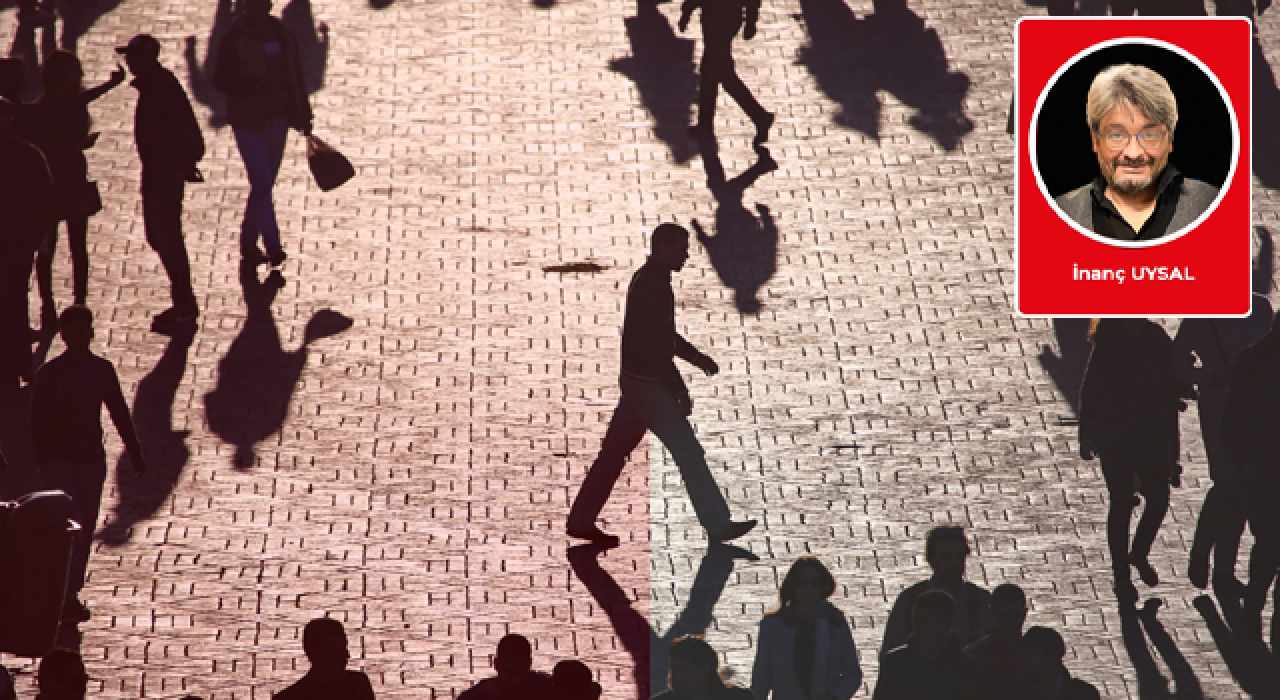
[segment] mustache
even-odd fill
[[[1132,159],[1122,157],[1120,158],[1116,158],[1113,162],[1113,167],[1120,167],[1133,166],[1137,167],[1154,165],[1155,161],[1154,157],[1143,157]]]

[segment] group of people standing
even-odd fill
[[[73,305],[85,305],[89,298],[89,219],[103,208],[100,188],[90,177],[86,151],[95,146],[100,132],[93,131],[89,105],[126,81],[126,69],[118,66],[106,82],[91,88],[83,88],[84,70],[76,54],[59,49],[45,57],[40,73],[44,89],[33,103],[23,103],[28,73],[20,58],[0,59],[0,147],[11,153],[32,153],[28,146],[38,148],[39,159],[17,156],[0,159],[0,177],[5,185],[0,201],[0,253],[4,259],[0,298],[0,389],[13,389],[34,379],[30,344],[56,330],[59,312],[51,273],[60,223],[65,221],[73,268]],[[242,10],[221,43],[214,83],[227,97],[228,118],[251,185],[240,232],[241,259],[248,264],[280,266],[286,259],[271,193],[282,162],[288,127],[310,135],[313,119],[305,90],[296,39],[281,21],[270,14],[271,0],[241,0]],[[169,278],[172,306],[153,316],[152,331],[168,333],[195,329],[200,308],[192,283],[191,265],[182,230],[182,209],[186,184],[205,181],[198,165],[206,152],[202,131],[181,82],[159,62],[161,42],[142,33],[115,50],[126,62],[138,95],[134,124],[135,143],[142,167],[140,192],[146,240],[159,258]],[[41,298],[40,333],[30,329],[27,294],[33,265]]]

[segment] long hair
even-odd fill
[[[836,584],[834,577],[823,563],[815,557],[807,556],[796,559],[784,577],[779,589],[779,607],[770,614],[781,615],[784,622],[794,625],[797,620],[795,604],[800,579],[806,572],[810,572],[822,579],[822,598],[827,599],[835,592]],[[843,624],[847,624],[842,614],[831,606],[823,606],[822,614],[834,622],[838,621]]]

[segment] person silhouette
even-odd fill
[[[931,577],[906,589],[898,596],[887,620],[880,652],[881,659],[895,648],[907,643],[912,631],[915,600],[926,592],[932,590],[945,590],[953,602],[952,623],[959,644],[968,644],[987,633],[989,623],[988,616],[990,593],[975,584],[964,580],[965,564],[970,549],[963,527],[952,525],[940,525],[930,529],[926,536],[925,557],[933,572]]]
[[[564,660],[557,663],[553,669],[550,689],[551,693],[550,697],[560,700],[598,700],[603,692],[600,684],[594,681],[590,669],[582,662],[575,660]]]
[[[713,359],[697,350],[676,331],[674,295],[671,284],[671,273],[680,271],[688,258],[689,232],[679,225],[664,222],[653,231],[650,257],[635,273],[628,288],[622,338],[621,396],[606,432],[599,455],[593,463],[571,507],[567,524],[567,535],[616,547],[619,538],[602,532],[595,523],[620,474],[628,454],[639,444],[648,429],[653,431],[670,452],[678,466],[699,521],[713,541],[728,541],[747,534],[757,521],[731,522],[729,509],[705,462],[705,454],[687,418],[692,413],[693,401],[673,360],[677,355],[713,377],[720,369]]]
[[[837,586],[829,570],[815,557],[800,557],[789,569],[780,587],[778,609],[764,617],[760,625],[750,690],[757,700],[809,700],[849,700],[860,688],[863,676],[849,623],[843,614],[828,601]]]
[[[701,20],[704,43],[702,59],[700,64],[699,107],[697,123],[689,130],[690,135],[697,139],[709,138],[714,135],[714,117],[719,86],[723,85],[726,91],[747,114],[757,129],[752,143],[757,146],[766,142],[776,116],[764,109],[737,75],[732,56],[732,41],[742,28],[744,40],[751,40],[756,35],[760,0],[684,0],[678,25],[680,32],[685,32],[694,11],[701,8]]]
[[[508,698],[519,698],[523,700],[550,700],[554,698],[566,700],[562,697],[550,694],[553,678],[544,673],[532,670],[532,646],[525,636],[513,633],[505,635],[499,642],[493,659],[494,677],[484,679],[459,695],[457,700],[502,700]],[[568,679],[562,678],[562,685]]]
[[[1109,498],[1107,537],[1113,568],[1115,593],[1122,606],[1130,606],[1138,601],[1138,593],[1130,578],[1130,564],[1137,569],[1145,585],[1156,586],[1160,578],[1147,559],[1169,504],[1171,482],[1178,473],[1178,412],[1185,407],[1180,398],[1188,392],[1178,380],[1172,363],[1172,341],[1161,327],[1145,319],[1109,318],[1094,320],[1088,334],[1093,345],[1081,389],[1079,428],[1080,456],[1087,461],[1099,456]],[[1137,492],[1143,495],[1146,504],[1129,548],[1129,526]]]
[[[42,657],[37,672],[36,680],[39,691],[36,700],[84,700],[87,694],[87,686],[90,679],[79,653],[68,649],[57,648],[50,651]]]
[[[968,645],[964,650],[982,664],[986,672],[987,683],[995,695],[999,695],[1016,684],[1022,672],[1023,650],[1023,626],[1028,615],[1025,592],[1015,584],[1004,583],[996,587],[992,592],[989,608],[989,633]]]
[[[73,519],[80,523],[81,529],[73,544],[63,616],[64,621],[82,622],[90,618],[90,611],[78,597],[83,586],[100,507],[107,469],[100,410],[105,405],[125,447],[139,479],[145,474],[146,463],[113,363],[91,352],[90,343],[94,336],[92,312],[86,306],[72,305],[63,311],[58,322],[67,351],[42,366],[37,375],[31,405],[30,430],[36,458],[46,488],[61,489],[71,497]]]
[[[673,641],[669,648],[670,669],[669,690],[654,696],[653,700],[760,700],[750,691],[736,686],[726,685],[719,674],[719,660],[716,651],[700,637],[686,635]]]
[[[1215,318],[1191,318],[1183,319],[1173,340],[1173,361],[1180,380],[1197,387],[1197,405],[1206,456],[1213,484],[1206,495],[1197,523],[1190,552],[1188,576],[1196,587],[1203,589],[1210,585],[1210,553],[1213,553],[1213,588],[1221,600],[1240,599],[1244,587],[1234,575],[1241,540],[1246,522],[1245,508],[1238,470],[1223,439],[1223,409],[1232,369],[1241,352],[1268,333],[1273,316],[1272,307],[1265,296],[1255,293],[1252,297],[1250,315],[1241,319]]]
[[[981,663],[963,651],[953,628],[956,606],[952,598],[944,589],[924,591],[911,604],[911,633],[906,643],[882,656],[877,682],[872,696],[873,700],[976,700],[988,698]]]
[[[311,665],[310,670],[298,681],[272,696],[276,700],[374,700],[375,696],[368,676],[361,671],[345,670],[350,658],[345,630],[339,621],[329,618],[317,618],[308,622],[304,628],[302,638],[303,649]]]

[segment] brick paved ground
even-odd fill
[[[292,141],[276,194],[289,256],[281,284],[237,271],[236,232],[248,185],[205,69],[210,35],[225,24],[230,5],[166,0],[101,0],[101,15],[78,42],[90,80],[106,79],[114,45],[139,30],[156,34],[208,125],[207,184],[190,187],[186,222],[204,320],[191,344],[148,333],[149,316],[167,305],[158,259],[143,245],[131,129],[133,90],[122,87],[93,106],[101,141],[89,156],[108,208],[93,221],[91,303],[99,315],[98,349],[117,363],[154,464],[146,481],[112,476],[85,596],[94,612],[81,641],[98,697],[262,698],[301,675],[300,626],[321,613],[346,622],[355,666],[369,672],[380,697],[450,697],[488,673],[489,652],[508,630],[532,636],[539,668],[571,656],[590,663],[611,699],[636,697],[646,655],[679,632],[705,631],[739,681],[748,681],[755,629],[789,563],[804,553],[823,557],[839,579],[836,603],[852,616],[870,691],[887,606],[902,587],[925,575],[920,537],[932,522],[964,522],[976,535],[969,577],[987,586],[1013,580],[1031,595],[1030,623],[1057,626],[1069,642],[1068,666],[1112,697],[1166,697],[1176,677],[1178,697],[1268,696],[1192,604],[1197,592],[1179,577],[1207,474],[1193,411],[1183,417],[1186,474],[1152,559],[1162,574],[1160,627],[1125,629],[1114,609],[1104,543],[1105,493],[1095,464],[1077,460],[1069,389],[1080,366],[1079,324],[1020,319],[1013,314],[1012,142],[1003,130],[1011,83],[1013,21],[1032,10],[1013,0],[913,0],[897,20],[865,0],[780,0],[765,7],[757,40],[738,46],[739,72],[779,119],[771,146],[778,170],[755,167],[744,115],[722,100],[719,153],[700,153],[682,135],[695,94],[692,36],[674,33],[676,6],[564,0],[364,3],[294,0],[282,10],[293,26],[325,25],[303,33],[320,133],[349,155],[361,171],[357,181],[326,195],[309,182],[300,141]],[[762,519],[739,552],[707,549],[671,462],[658,445],[637,454],[604,518],[625,544],[602,557],[581,548],[567,557],[561,522],[613,409],[623,292],[658,221],[698,222],[708,235],[677,282],[682,332],[720,361],[721,377],[691,377],[697,427],[736,514]],[[1255,220],[1274,233],[1280,209],[1275,138],[1259,134]],[[10,496],[36,486],[15,397],[6,398],[2,438],[20,465],[0,482]],[[1280,19],[1260,22],[1265,61],[1280,63]],[[1254,99],[1276,107],[1278,92],[1262,63]],[[34,697],[29,662],[5,657],[20,672],[20,697]],[[569,263],[595,263],[600,272],[544,272]],[[12,36],[12,12],[4,13],[0,37]]]

